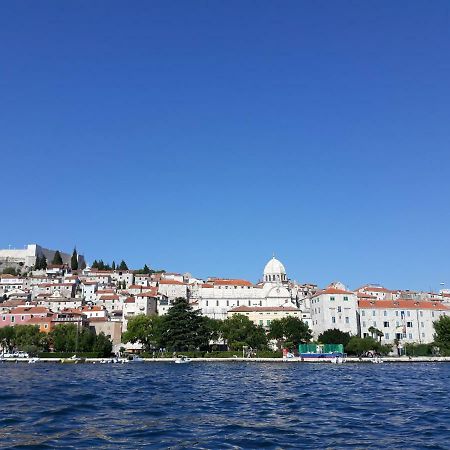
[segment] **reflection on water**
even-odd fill
[[[448,380],[450,376],[450,364],[386,364],[380,365],[358,364],[335,365],[258,363],[195,363],[184,365],[161,363],[113,365],[0,364],[0,445],[4,447],[24,446],[44,448],[62,447],[147,448],[322,448],[448,448],[450,440]]]

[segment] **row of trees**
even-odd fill
[[[185,298],[177,298],[165,316],[149,316],[139,315],[129,320],[127,330],[123,335],[122,341],[134,343],[141,342],[145,351],[163,348],[171,351],[204,350],[208,349],[211,341],[224,342],[231,350],[240,350],[245,346],[260,350],[268,349],[268,339],[276,339],[280,348],[285,346],[297,347],[299,343],[307,342],[311,339],[312,335],[306,323],[297,318],[289,317],[272,321],[268,334],[262,326],[257,326],[246,316],[237,314],[223,321],[202,316],[199,311],[194,311]]]
[[[112,351],[112,343],[110,339],[102,333],[97,335],[94,331],[88,328],[83,328],[77,331],[76,325],[72,324],[64,324],[56,326],[49,334],[40,331],[38,326],[30,325],[17,325],[13,327],[9,326],[0,328],[0,346],[9,353],[16,350],[28,352],[33,355],[42,352],[47,352],[52,349],[57,352],[94,352],[99,354],[99,356],[109,356]]]
[[[91,267],[95,269],[102,270],[128,270],[128,266],[124,260],[121,261],[119,265],[116,265],[115,261],[113,261],[111,265],[110,265],[106,263],[105,264],[103,260],[96,261],[98,260],[94,260]]]

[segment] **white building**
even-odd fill
[[[242,306],[255,307],[297,307],[295,295],[291,290],[284,266],[274,257],[265,265],[263,276],[264,281],[256,285],[246,280],[234,279],[210,279],[207,283],[198,286],[196,302],[203,315],[213,318],[220,319],[226,319],[229,311],[234,308]]]
[[[373,300],[359,299],[359,314],[361,337],[372,336],[368,329],[372,327],[383,332],[382,343],[393,343],[395,339],[405,343],[429,343],[433,342],[435,333],[433,325],[434,321],[438,320],[441,315],[450,315],[450,308],[441,302],[437,301],[417,301],[409,299],[387,300]]]
[[[358,335],[357,311],[358,307],[357,297],[355,293],[346,290],[338,289],[334,287],[330,287],[321,291],[311,297],[311,315],[313,335],[316,338],[324,331],[335,328],[353,335]]]

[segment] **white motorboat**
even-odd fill
[[[32,358],[28,360],[28,364],[33,364],[39,361],[39,358],[35,357],[33,358]]]
[[[175,363],[179,364],[183,364],[191,362],[191,359],[185,356],[181,355],[179,355],[177,359],[176,358]]]

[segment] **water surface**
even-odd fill
[[[141,448],[342,448],[450,448],[450,420],[449,395],[450,363],[362,364],[333,365],[329,364],[232,363],[199,362],[181,365],[170,363],[146,363],[122,365],[64,365],[39,363],[35,365],[0,363],[0,448]]]

